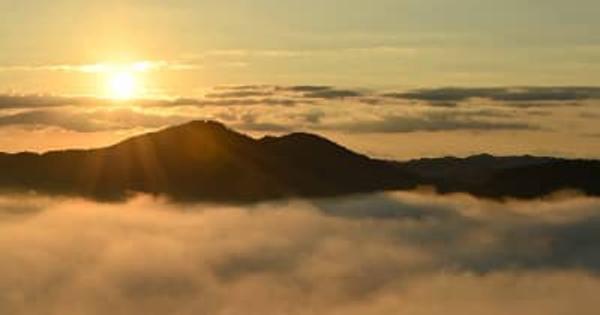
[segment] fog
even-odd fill
[[[600,200],[567,193],[533,201],[490,202],[463,195],[440,196],[427,193],[395,192],[335,199],[307,200],[289,200],[248,205],[180,204],[140,195],[125,203],[98,203],[81,199],[54,198],[34,195],[3,195],[0,200],[0,314],[111,314],[316,314],[597,314],[600,302],[596,297],[600,289]]]

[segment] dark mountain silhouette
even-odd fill
[[[330,141],[314,135],[298,133],[280,137],[267,137],[257,140],[233,131],[219,123],[208,121],[197,121],[135,137],[110,147],[100,149],[51,152],[42,155],[27,153],[0,156],[0,169],[4,170],[0,178],[0,187],[10,190],[33,190],[51,193],[64,193],[104,199],[121,199],[131,192],[162,194],[180,200],[248,201],[295,196],[327,196],[390,189],[404,189],[415,187],[416,178],[390,162],[375,160],[348,150]]]
[[[600,196],[600,161],[594,160],[572,160],[548,157],[521,156],[505,157],[495,157],[491,155],[483,154],[462,159],[454,157],[450,157],[430,159],[421,159],[398,163],[399,167],[418,176],[421,184],[435,187],[438,192],[443,193],[464,192],[483,197],[498,198],[512,197],[517,198],[534,198],[544,196],[562,190],[576,190],[587,195]]]
[[[317,197],[400,189],[413,189],[420,185],[434,186],[441,192],[465,192],[493,198],[508,197],[532,198],[544,195],[557,190],[571,188],[593,195],[600,195],[598,180],[600,173],[600,162],[594,161],[566,160],[526,156],[520,157],[497,157],[483,155],[462,159],[455,158],[425,159],[403,162],[396,162],[373,159],[351,151],[319,136],[305,133],[295,133],[279,137],[252,138],[234,131],[217,122],[207,121],[196,121],[129,139],[110,147],[100,149],[59,151],[42,154],[27,153],[11,154],[0,154],[0,188],[9,191],[37,191],[42,193],[76,195],[105,200],[119,200],[137,192],[168,196],[174,200],[189,201],[197,200],[241,202],[290,197]]]

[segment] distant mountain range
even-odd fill
[[[546,157],[523,156],[503,157],[497,157],[486,154],[481,154],[461,159],[453,157],[414,160],[397,164],[403,169],[419,176],[420,184],[434,186],[438,192],[443,193],[463,192],[482,197],[487,197],[496,199],[508,197],[526,199],[541,197],[563,190],[576,190],[584,194],[592,196],[600,196],[600,160],[574,160]]]
[[[134,193],[144,193],[167,196],[179,201],[219,201],[242,202],[291,197],[321,197],[390,190],[407,190],[422,186],[432,186],[442,193],[463,192],[490,198],[535,198],[563,189],[574,189],[590,195],[600,195],[600,161],[574,160],[529,156],[513,157],[475,156],[463,159],[453,158],[424,159],[402,162],[373,159],[351,151],[327,139],[309,133],[294,133],[279,137],[251,138],[212,121],[195,121],[185,124],[131,138],[113,146],[99,149],[58,151],[41,154],[29,153],[7,154],[0,153],[0,189],[7,191],[34,191],[53,194],[81,196],[104,200],[121,200]]]

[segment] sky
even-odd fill
[[[171,93],[194,94],[199,88],[221,84],[263,83],[280,84],[315,83],[396,87],[467,85],[594,85],[600,83],[600,26],[595,14],[600,8],[596,0],[580,0],[569,2],[554,0],[517,1],[379,0],[368,2],[358,0],[336,1],[281,1],[269,0],[247,1],[74,1],[70,0],[44,1],[23,1],[1,0],[0,7],[2,12],[0,65],[5,68],[0,79],[0,87],[6,90],[60,93],[94,93],[94,87],[86,86],[76,74],[42,72],[6,71],[12,66],[38,67],[52,65],[74,65],[113,61],[155,60],[193,64],[205,68],[166,74],[168,83],[155,87]]]
[[[398,158],[482,153],[555,155],[575,157],[600,157],[600,148],[596,144],[600,131],[593,122],[598,116],[598,91],[592,89],[600,84],[600,23],[595,15],[600,9],[598,1],[437,0],[315,1],[236,0],[228,1],[86,1],[58,0],[52,1],[0,0],[0,123],[0,151],[42,151],[72,147],[90,147],[110,144],[133,134],[192,119],[218,119],[243,131],[257,135],[300,130],[322,133],[354,149],[380,156]],[[449,87],[464,89],[477,88],[545,88],[531,92],[537,96],[516,99],[494,96],[494,90],[458,98],[447,95],[435,99],[415,95]],[[323,86],[352,93],[290,99],[289,91],[298,86]],[[209,97],[217,91],[260,85],[269,92]],[[172,101],[168,106],[147,106],[147,100]],[[415,97],[385,97],[402,93]],[[381,142],[398,144],[381,147]]]

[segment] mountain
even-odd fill
[[[561,190],[576,190],[582,193],[593,196],[600,196],[600,161],[594,160],[572,160],[548,157],[521,156],[503,157],[497,157],[485,154],[462,158],[451,157],[428,159],[421,159],[398,163],[399,167],[419,177],[420,184],[435,187],[438,192],[443,193],[465,192],[478,196],[498,199],[507,197],[518,198],[533,198],[545,196]]]
[[[527,156],[517,157],[498,157],[482,155],[461,159],[453,157],[396,162],[373,159],[349,150],[327,139],[309,133],[294,133],[278,137],[267,136],[258,140],[234,131],[219,123],[211,121],[195,121],[185,124],[131,138],[112,146],[100,149],[57,151],[42,154],[28,153],[8,154],[0,153],[0,189],[7,191],[35,191],[44,193],[81,196],[104,200],[119,200],[138,192],[164,196],[181,201],[219,201],[242,202],[291,197],[320,197],[390,190],[406,190],[425,185],[434,187],[442,193],[461,192],[492,198],[516,197],[521,199],[538,197],[563,189],[576,189],[591,195],[600,195],[600,162]]]
[[[288,197],[330,196],[387,189],[407,189],[415,186],[417,181],[414,176],[389,162],[377,160],[355,153],[316,135],[297,133],[279,137],[266,137],[258,140],[236,132],[219,123],[210,121],[195,121],[186,124],[143,135],[126,140],[113,146],[101,149],[60,151],[41,154],[26,153],[0,155],[0,169],[4,170],[0,178],[0,187],[6,190],[34,190],[48,193],[80,195],[100,199],[121,199],[133,192],[165,195],[178,200],[249,201]]]

